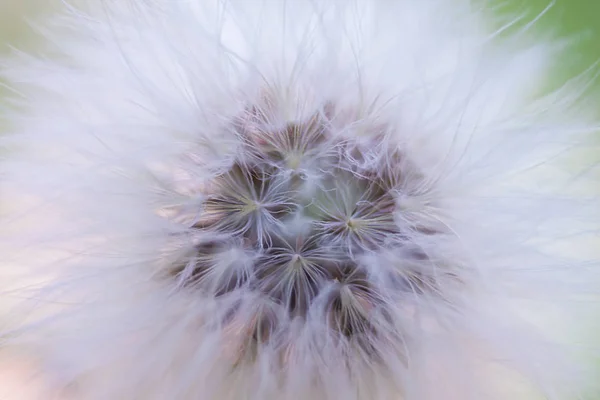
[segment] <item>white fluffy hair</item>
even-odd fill
[[[15,95],[6,115],[0,167],[2,200],[0,280],[4,348],[14,355],[31,361],[49,389],[74,399],[421,400],[577,399],[591,388],[595,348],[586,345],[596,301],[599,265],[590,240],[599,220],[594,196],[581,183],[594,169],[561,168],[560,163],[588,145],[595,125],[579,101],[590,78],[586,74],[545,97],[538,94],[554,62],[561,56],[562,44],[527,44],[525,30],[501,39],[478,9],[464,0],[91,0],[82,8],[69,7],[44,33],[49,52],[43,56],[17,55],[3,71]]]

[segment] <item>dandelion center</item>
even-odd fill
[[[216,299],[247,292],[256,295],[266,306],[256,307],[246,323],[254,341],[269,340],[278,327],[281,318],[298,319],[320,318],[322,323],[341,338],[352,339],[371,329],[370,319],[374,313],[381,313],[385,303],[373,283],[373,271],[364,262],[365,257],[393,247],[401,247],[406,237],[396,220],[397,200],[406,166],[397,160],[403,160],[400,150],[379,133],[365,140],[332,128],[332,116],[320,111],[307,120],[276,127],[266,115],[252,110],[234,126],[241,148],[230,166],[216,174],[204,185],[202,208],[191,229],[208,239],[195,247],[194,259],[176,271],[186,285]],[[412,285],[403,282],[405,288]]]

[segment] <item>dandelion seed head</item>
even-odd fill
[[[556,44],[505,40],[487,29],[487,18],[467,0],[263,0],[90,0],[80,9],[71,6],[44,34],[51,56],[18,56],[1,71],[18,99],[6,111],[9,132],[2,135],[0,169],[0,292],[8,322],[1,343],[37,367],[50,386],[76,399],[347,400],[528,400],[538,394],[552,400],[581,397],[592,370],[580,360],[582,346],[569,333],[590,317],[598,287],[598,257],[568,258],[586,252],[557,253],[566,240],[597,230],[597,200],[573,194],[578,179],[594,170],[591,166],[576,177],[553,165],[561,156],[584,146],[594,125],[576,102],[587,82],[584,77],[541,99],[537,91],[562,48]]]
[[[189,290],[197,290],[214,297],[237,296],[237,292],[252,292],[282,312],[286,319],[322,325],[325,333],[340,341],[356,342],[367,341],[372,333],[365,331],[369,318],[377,313],[390,313],[385,301],[386,291],[394,291],[397,297],[414,293],[415,277],[379,266],[380,271],[372,271],[366,256],[375,257],[382,252],[396,252],[404,258],[411,258],[405,251],[416,231],[403,228],[395,221],[399,210],[396,203],[398,194],[407,187],[418,188],[422,183],[422,176],[402,158],[400,146],[381,133],[381,127],[375,126],[360,139],[343,133],[343,127],[334,128],[335,104],[325,104],[305,121],[289,122],[279,129],[269,122],[276,118],[257,106],[249,107],[233,126],[240,144],[230,167],[208,178],[198,193],[202,199],[193,215],[197,216],[190,228],[193,235],[201,238],[187,264],[172,270],[173,277]],[[258,314],[251,322],[246,340],[271,340],[284,334],[287,325]],[[370,277],[374,274],[387,276],[393,287],[382,288]],[[248,256],[234,259],[224,255],[236,246],[234,252]],[[428,262],[426,254],[419,258],[412,258],[412,262]],[[430,275],[428,279],[433,286],[436,277]],[[420,232],[429,236],[436,232]]]

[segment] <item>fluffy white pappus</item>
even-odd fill
[[[581,190],[580,181],[592,172],[561,169],[558,161],[587,146],[594,124],[577,103],[589,78],[585,75],[546,97],[536,96],[561,48],[552,44],[516,45],[520,40],[500,40],[480,12],[466,1],[430,0],[249,1],[243,0],[107,0],[70,8],[44,31],[49,53],[43,56],[20,54],[3,71],[15,93],[13,105],[3,113],[10,131],[1,137],[1,238],[2,347],[33,365],[49,389],[75,399],[287,399],[422,400],[577,399],[591,389],[595,348],[586,344],[597,300],[598,262],[591,241],[599,222],[594,195]]]

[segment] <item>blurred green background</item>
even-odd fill
[[[568,56],[555,65],[553,80],[556,85],[583,72],[600,60],[600,0],[484,0],[480,1],[474,0],[479,4],[488,8],[496,15],[500,15],[508,18],[524,16],[522,20],[515,26],[515,30],[535,20],[535,22],[531,27],[534,33],[546,37],[568,41]],[[592,90],[599,91],[600,85],[596,81]],[[594,68],[593,72],[600,71],[600,68]]]
[[[50,9],[50,3],[56,3],[52,0],[0,0],[0,54],[5,54],[8,50],[10,44],[18,46],[23,45],[32,38],[30,30],[26,23],[26,19],[34,19]]]
[[[571,73],[585,68],[600,59],[600,0],[557,0],[544,16],[540,19],[539,29],[544,29],[553,32],[562,37],[569,37],[573,40],[572,57],[573,64]],[[517,1],[513,0],[516,6],[520,3],[526,4],[531,8],[530,15],[541,12],[549,5],[548,0],[525,0]]]

